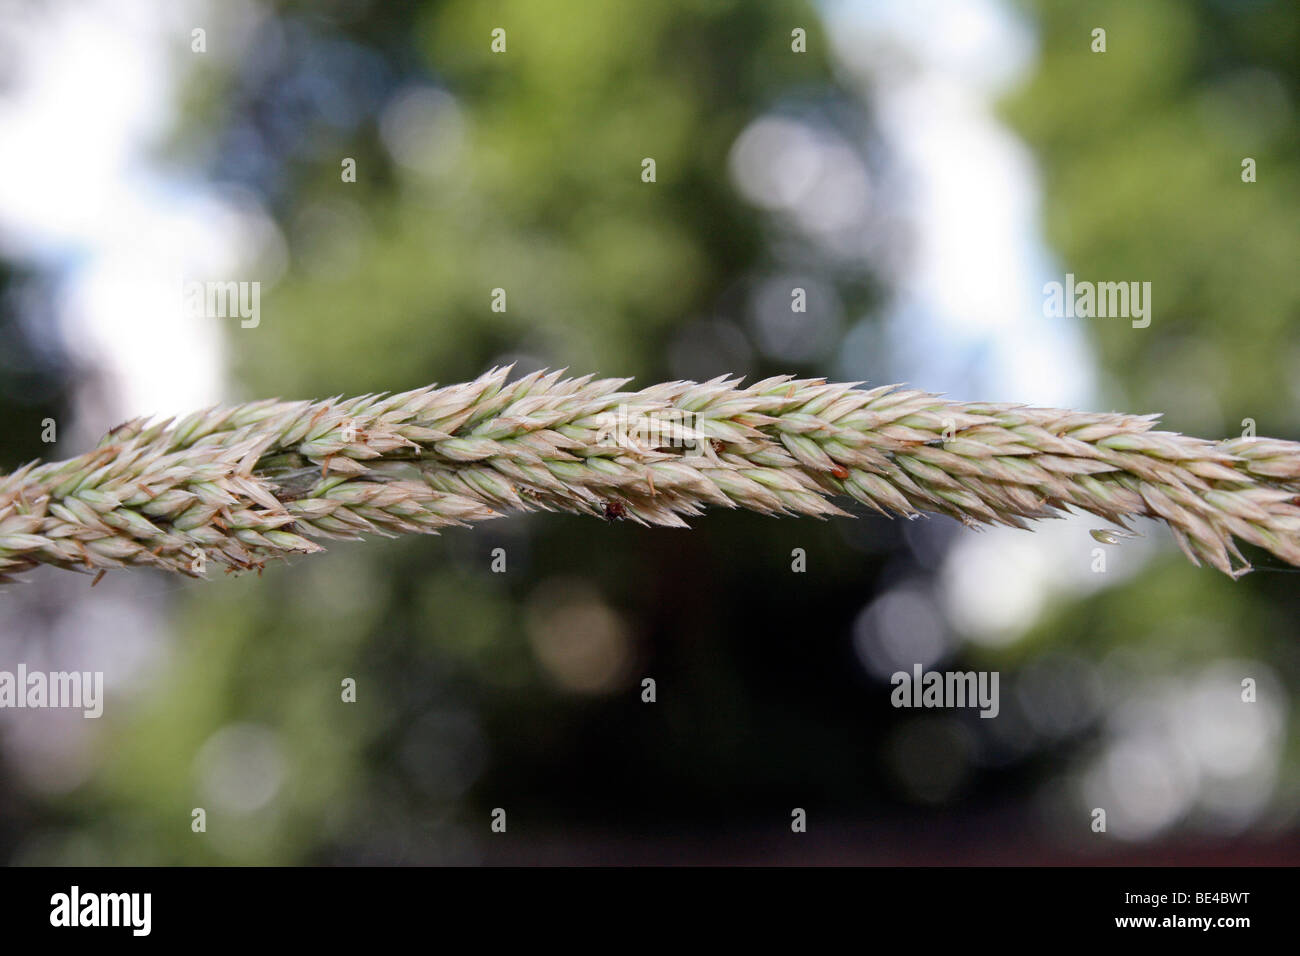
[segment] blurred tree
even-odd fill
[[[1033,81],[1006,104],[1006,111],[1036,150],[1045,174],[1046,230],[1066,270],[1085,280],[1152,282],[1153,311],[1150,327],[1136,330],[1125,320],[1088,320],[1112,408],[1162,413],[1164,426],[1209,437],[1238,435],[1252,419],[1258,434],[1294,439],[1300,435],[1300,273],[1294,266],[1300,255],[1300,130],[1295,117],[1300,71],[1294,52],[1300,37],[1300,8],[1291,2],[1160,2],[1031,5],[1041,34],[1041,64]],[[1260,661],[1293,688],[1300,687],[1300,664],[1292,622],[1300,609],[1293,572],[1258,551],[1247,554],[1261,568],[1237,583],[1189,572],[1169,549],[1142,574],[1095,596],[1056,607],[1036,626],[1031,646],[1060,652],[1074,649],[1099,662],[1116,648],[1130,648],[1124,668],[1136,679],[1187,677],[1224,658]],[[1291,724],[1273,804],[1287,808],[1300,792],[1300,736]],[[1107,52],[1091,52],[1091,31],[1098,26],[1107,30]],[[1254,159],[1258,181],[1243,181],[1243,160]]]
[[[1294,121],[1300,71],[1294,52],[1300,36],[1300,10],[1289,2],[1160,2],[1037,5],[1043,45],[1042,66],[1033,83],[1008,105],[1008,113],[1037,149],[1046,174],[1047,234],[1078,278],[1151,281],[1155,307],[1151,327],[1137,330],[1121,320],[1091,323],[1117,405],[1132,411],[1160,411],[1171,429],[1210,436],[1240,435],[1244,418],[1256,420],[1259,434],[1294,436],[1300,429],[1300,341],[1286,334],[1300,318],[1297,215],[1300,210],[1300,126]],[[1090,52],[1090,31],[1101,24],[1108,28],[1106,53]],[[1243,182],[1244,159],[1257,163],[1258,181]]]
[[[0,462],[7,466],[40,457],[50,457],[53,450],[42,436],[49,431],[44,425],[49,420],[64,424],[72,368],[54,331],[56,325],[50,318],[53,298],[47,275],[0,259],[0,417],[7,425],[0,433]]]

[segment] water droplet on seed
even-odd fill
[[[1121,539],[1136,537],[1136,533],[1131,530],[1115,528],[1117,529],[1094,529],[1090,530],[1090,534],[1094,539],[1103,544],[1112,545],[1117,545],[1121,543]]]

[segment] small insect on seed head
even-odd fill
[[[831,473],[837,478],[842,480],[847,479],[850,475],[849,470],[843,466],[838,464],[834,464],[831,469]]]
[[[624,518],[627,513],[625,503],[616,499],[612,499],[604,504],[604,518],[608,521]]]

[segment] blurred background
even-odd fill
[[[1019,2],[1012,0],[603,0],[203,2],[0,0],[0,469],[79,453],[119,420],[260,397],[310,398],[462,381],[499,362],[655,380],[785,372],[918,386],[955,397],[1163,414],[1166,427],[1217,439],[1245,431],[1300,440],[1299,7],[1286,0]],[[0,859],[10,863],[1294,863],[1300,861],[1300,590],[1291,571],[1256,553],[1259,570],[1238,582],[1186,563],[1162,528],[1103,547],[1086,517],[978,534],[945,519],[820,522],[715,512],[684,533],[560,515],[527,515],[435,538],[331,544],[328,554],[210,583],[114,572],[92,591],[89,578],[46,568],[0,595],[0,668],[103,670],[109,694],[102,720],[58,711],[0,711]],[[1001,672],[1001,715],[891,708],[889,674],[923,667]],[[1084,280],[1152,282],[1152,323],[1044,316],[1043,285],[1070,272]],[[260,281],[260,323],[185,314],[184,281]],[[792,809],[807,810],[808,833],[791,833]],[[507,833],[489,831],[493,808],[507,810]],[[1242,678],[1258,681],[1258,701],[1241,703]],[[191,832],[194,807],[207,810],[207,832]],[[1091,831],[1095,807],[1107,809],[1107,833]]]

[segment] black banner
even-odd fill
[[[9,938],[77,936],[79,943],[95,939],[223,942],[399,940],[414,932],[434,943],[485,934],[494,941],[516,926],[533,940],[621,939],[652,925],[657,933],[703,927],[744,935],[782,929],[821,939],[826,931],[846,931],[864,942],[915,933],[918,945],[950,940],[984,943],[1101,938],[1181,945],[1196,937],[1227,945],[1256,933],[1283,933],[1295,876],[1292,868],[830,869],[481,869],[101,869],[8,869],[1,873],[4,927]]]

